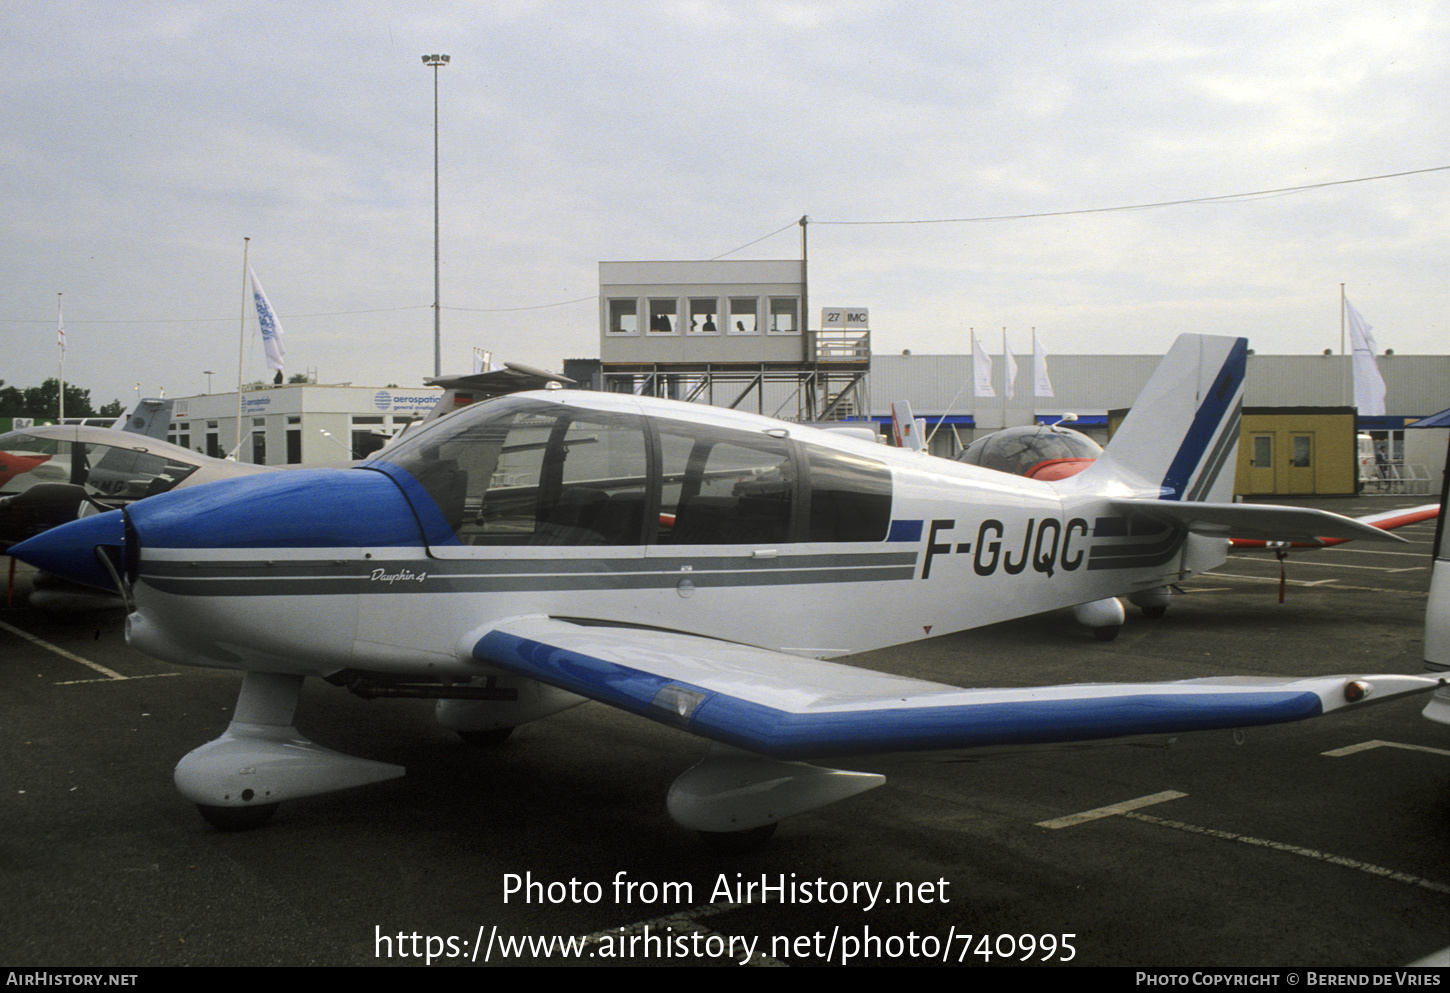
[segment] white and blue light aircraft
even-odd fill
[[[167,493],[42,534],[11,550],[15,556],[72,579],[121,590],[130,602],[128,643],[164,661],[243,670],[239,701],[226,733],[183,758],[174,775],[181,792],[222,828],[260,824],[281,801],[401,776],[402,768],[328,751],[300,736],[292,721],[304,677],[319,676],[362,692],[436,697],[439,720],[471,741],[501,740],[515,726],[593,699],[710,740],[708,755],[672,785],[667,808],[677,824],[709,834],[757,837],[787,817],[880,785],[885,777],[814,765],[813,760],[857,754],[1085,741],[1291,721],[1433,688],[1434,678],[1392,675],[967,689],[886,675],[835,660],[855,653],[1068,606],[1097,626],[1122,624],[1120,596],[1153,591],[1224,561],[1229,534],[1303,540],[1345,536],[1395,541],[1395,536],[1325,512],[1229,503],[1246,353],[1243,339],[1184,336],[1175,344],[1102,457],[1080,474],[1045,483],[739,412],[613,393],[556,390],[497,397],[439,418],[358,467],[256,475]]]

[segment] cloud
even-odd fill
[[[438,73],[444,350],[458,366],[474,345],[545,367],[597,351],[597,263],[602,260],[710,258],[785,228],[734,257],[797,257],[800,215],[810,216],[811,305],[869,306],[881,350],[955,351],[962,327],[1037,329],[1061,350],[1155,352],[1180,330],[1249,332],[1260,352],[1317,352],[1337,330],[1338,284],[1347,283],[1384,344],[1401,352],[1443,351],[1447,325],[1445,172],[1241,202],[1006,222],[870,227],[825,223],[1024,215],[1204,197],[1442,165],[1447,12],[1429,1],[1378,8],[1349,3],[1021,4],[780,2],[513,3],[153,3],[17,8],[0,34],[9,125],[1,138],[0,320],[7,322],[6,380],[29,383],[54,374],[53,296],[66,293],[69,374],[103,399],[141,391],[195,392],[236,353],[243,238],[289,333],[289,359],[331,381],[414,383],[431,372],[433,75],[419,55],[447,51],[453,61]]]

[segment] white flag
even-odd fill
[[[1048,373],[1045,352],[1042,348],[1034,331],[1033,338],[1034,385],[1034,396],[1043,397],[1054,397],[1052,385]]]
[[[974,384],[974,395],[979,396],[992,397],[996,395],[992,387],[992,361],[973,334],[972,340],[973,350]]]
[[[66,350],[66,339],[64,330],[61,309],[58,303],[57,329],[58,331],[58,348],[60,357],[63,361]]]
[[[1004,335],[1004,391],[1007,399],[1014,399],[1015,378],[1017,373],[1015,358],[1008,347]]]
[[[1386,388],[1376,363],[1375,354],[1378,350],[1377,344],[1372,334],[1372,328],[1346,299],[1345,306],[1350,333],[1355,405],[1360,416],[1385,416],[1385,402]]]
[[[254,272],[248,266],[268,368],[279,371],[283,371],[285,351],[282,341],[283,332],[272,308]]]

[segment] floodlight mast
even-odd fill
[[[434,357],[434,377],[441,376],[441,329],[439,223],[439,141],[438,118],[438,70],[449,63],[450,56],[446,54],[422,55],[423,64],[434,69],[434,260]]]

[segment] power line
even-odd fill
[[[1025,214],[956,218],[904,220],[852,221],[811,220],[814,224],[844,225],[896,225],[966,223],[1031,219],[1148,209],[1191,204],[1222,202],[1283,195],[1328,187],[1429,173],[1450,169],[1450,165],[1401,172],[1260,191],[1130,205]]]
[[[710,261],[718,260],[735,253],[774,236],[785,231],[798,226],[800,222],[796,221],[792,222],[768,234],[754,240],[748,243],[714,257]]]
[[[224,318],[79,320],[69,318],[67,323],[74,325],[170,324],[236,323],[237,317]],[[598,300],[596,294],[588,297],[545,304],[505,308],[483,308],[443,307],[444,310],[471,313],[506,313],[545,309]],[[430,305],[356,311],[297,314],[280,314],[279,319],[293,320],[328,317],[349,316],[424,310],[432,310]],[[54,319],[47,318],[34,320],[20,319],[0,319],[1,324],[52,324]]]
[[[83,320],[67,319],[67,324],[84,325],[157,324],[236,323],[238,317],[234,316],[223,318],[163,319],[135,319]],[[432,310],[431,306],[413,306],[346,312],[317,313],[305,314],[283,314],[278,317],[290,320],[324,317],[347,316],[399,312],[413,310]],[[53,323],[53,319],[32,320],[20,319],[0,319],[0,323],[17,324]]]
[[[1266,190],[1129,205],[1022,214],[953,218],[859,221],[841,220],[811,220],[813,224],[843,226],[869,226],[974,223],[1034,219],[1149,209],[1195,204],[1228,202],[1281,196],[1318,189],[1450,170],[1450,164],[1435,167]],[[236,317],[222,318],[170,319],[69,320],[72,325],[159,324],[190,324],[234,322]],[[592,296],[538,305],[504,308],[475,308],[447,307],[442,309],[470,313],[512,313],[566,306],[598,299]],[[281,315],[288,320],[361,315],[432,309],[426,305],[360,311]],[[793,221],[776,230],[714,257],[710,261],[722,259],[798,226],[799,221]],[[0,324],[50,324],[51,318],[33,320],[17,319],[0,319]]]
[[[599,295],[595,294],[587,297],[552,303],[519,307],[499,308],[479,308],[445,307],[443,309],[454,311],[474,313],[507,313],[546,309],[589,301],[590,302],[597,301]]]

